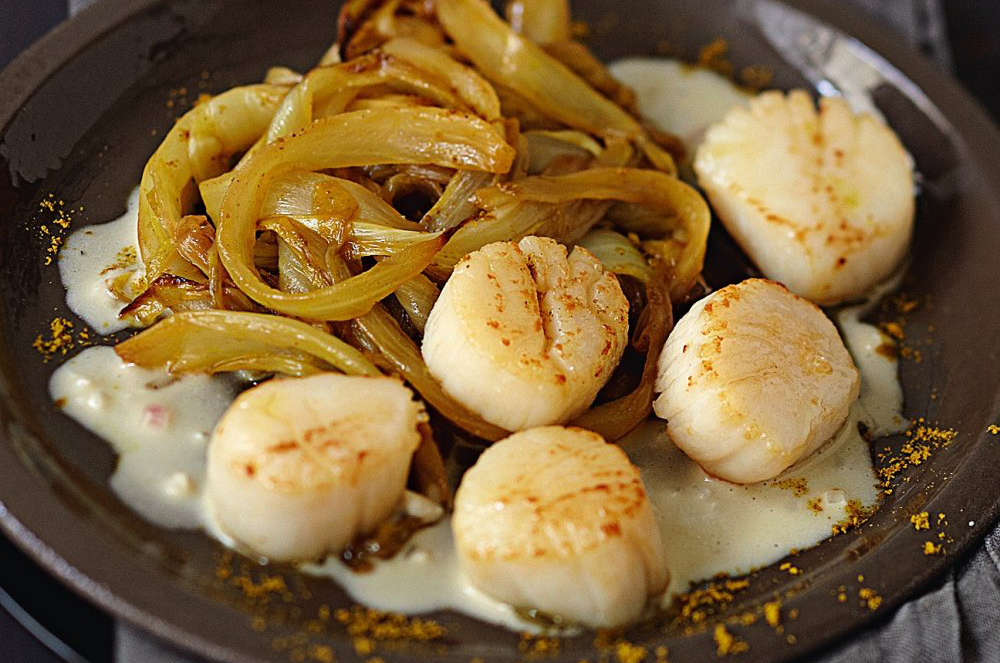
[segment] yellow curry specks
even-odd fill
[[[554,637],[538,636],[528,633],[522,633],[521,638],[518,644],[518,650],[524,653],[538,655],[555,654],[559,652],[561,645],[560,640]]]
[[[717,656],[722,657],[731,654],[737,654],[745,651],[749,649],[747,643],[737,638],[727,631],[723,624],[717,624],[714,629],[713,633],[717,651]]]
[[[793,565],[791,562],[785,562],[779,565],[779,570],[785,571],[791,575],[797,575],[801,574],[801,570]]]
[[[920,513],[912,515],[910,518],[910,522],[914,525],[914,530],[925,530],[929,529],[929,513],[925,511]]]
[[[858,593],[862,607],[867,607],[868,609],[873,611],[879,608],[882,603],[882,598],[874,589],[868,588],[861,588]]]
[[[806,478],[800,477],[790,478],[776,482],[776,486],[781,489],[791,491],[795,497],[801,497],[808,493],[808,482]]]
[[[132,246],[125,246],[116,255],[113,262],[102,270],[100,273],[102,276],[110,272],[128,269],[137,265],[138,259],[136,248]]]
[[[309,647],[307,654],[310,659],[319,663],[335,663],[336,661],[332,648],[325,645],[313,645]]]
[[[934,427],[921,417],[913,421],[910,427],[905,433],[906,441],[900,448],[898,453],[894,454],[888,449],[879,455],[879,460],[884,464],[876,470],[882,482],[883,488],[887,494],[891,493],[891,482],[899,476],[903,471],[912,466],[919,466],[931,457],[934,451],[951,443],[957,435],[957,430]]]
[[[37,335],[31,346],[42,355],[44,361],[47,362],[57,355],[66,355],[69,351],[78,346],[88,345],[93,340],[88,329],[81,329],[74,334],[74,324],[69,320],[63,317],[55,317],[50,321],[48,337],[44,333]]]
[[[729,47],[725,39],[720,37],[714,40],[700,49],[697,61],[698,66],[715,71],[727,77],[732,75],[733,67],[727,56]]]
[[[767,622],[771,627],[777,629],[780,625],[780,617],[781,603],[778,601],[772,601],[764,604],[764,615]]]
[[[230,582],[241,590],[246,598],[253,599],[259,598],[266,595],[275,593],[282,594],[287,591],[287,586],[283,577],[264,574],[259,581],[255,582],[252,578],[242,575],[231,578]]]
[[[404,640],[427,641],[438,639],[444,635],[445,629],[437,622],[431,619],[410,617],[396,613],[392,613],[355,606],[349,609],[337,609],[333,614],[335,620],[345,626],[348,634],[357,637],[367,637],[376,640]]]
[[[859,526],[869,518],[878,508],[878,504],[865,508],[858,499],[850,499],[845,508],[846,515],[844,519],[833,525],[832,530],[834,535],[844,533],[854,528]]]
[[[680,620],[688,624],[699,624],[704,622],[709,615],[722,611],[732,603],[736,593],[748,587],[749,579],[726,579],[724,580],[711,582],[705,587],[681,594],[675,600],[680,607],[679,612]]]
[[[40,237],[47,245],[45,249],[44,265],[50,265],[55,259],[64,242],[64,233],[70,226],[72,222],[72,214],[85,211],[82,206],[74,210],[66,207],[65,201],[55,198],[53,194],[49,194],[39,204],[39,209],[43,215],[51,218],[39,222],[38,228]]]
[[[615,653],[618,663],[643,663],[647,655],[647,649],[641,646],[634,645],[626,641],[621,641],[615,647]]]

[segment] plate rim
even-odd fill
[[[154,561],[145,556],[116,559],[113,569],[103,562],[100,546],[106,542],[104,534],[74,518],[70,509],[49,490],[39,497],[37,477],[23,471],[23,463],[8,440],[10,424],[18,425],[18,417],[10,413],[7,375],[0,382],[0,484],[0,528],[21,549],[64,584],[105,611],[169,643],[214,660],[238,662],[265,661],[206,637],[197,628],[205,615],[218,611],[220,604],[193,593],[162,574],[156,576]],[[1000,182],[1000,165],[994,155],[1000,154],[1000,130],[980,104],[956,80],[898,36],[863,14],[862,9],[818,0],[776,0],[858,40],[919,87],[936,108],[944,108],[942,97],[947,97],[946,120],[956,131],[955,142],[965,150],[963,157],[975,159],[976,170],[994,182]],[[0,97],[0,137],[22,107],[55,73],[81,50],[144,11],[172,0],[102,0],[58,25],[0,71],[0,88],[11,92]],[[885,608],[854,620],[849,628],[813,640],[811,647],[788,654],[797,657],[816,651],[838,638],[851,637],[894,614],[896,609],[968,556],[969,551],[994,527],[1000,515],[1000,497],[995,497],[984,517],[961,534],[948,557],[928,563],[903,590],[885,598]],[[192,603],[190,610],[167,619],[161,616],[165,593]],[[23,502],[40,498],[51,508],[46,518],[38,518],[37,509],[26,515]],[[107,586],[110,578],[118,585],[132,585],[138,589],[125,596]],[[981,432],[969,442],[980,453],[986,445],[986,433]],[[996,413],[1000,393],[992,405]],[[991,191],[1000,198],[1000,188]]]

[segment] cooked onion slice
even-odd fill
[[[318,320],[346,320],[365,313],[377,301],[425,269],[444,242],[437,238],[416,245],[378,264],[371,270],[344,283],[303,294],[286,294],[266,284],[251,262],[256,232],[268,186],[278,175],[298,169],[309,170],[390,163],[431,163],[448,167],[503,172],[510,168],[514,152],[492,126],[475,116],[433,108],[356,111],[318,120],[301,132],[265,147],[238,170],[224,201],[217,236],[218,255],[237,286],[257,302],[282,313]]]
[[[252,85],[229,90],[197,106],[182,117],[172,128],[145,167],[140,185],[138,230],[140,251],[148,282],[165,272],[189,278],[198,278],[198,271],[177,254],[173,228],[189,212],[193,198],[190,183],[197,183],[225,172],[229,156],[247,149],[263,134],[288,88],[270,85]]]
[[[675,178],[660,172],[647,170],[595,168],[560,176],[537,176],[503,184],[477,192],[477,198],[484,207],[497,206],[507,201],[522,200],[558,204],[581,200],[614,200],[634,203],[660,212],[658,234],[650,248],[667,264],[671,271],[670,295],[672,300],[679,301],[687,295],[702,269],[710,221],[710,211],[703,198],[691,187]]]
[[[335,337],[303,322],[285,317],[255,313],[213,310],[179,313],[166,318],[150,328],[116,346],[115,351],[124,360],[145,367],[165,368],[172,373],[206,372],[210,373],[240,370],[260,370],[291,375],[304,375],[332,367],[352,375],[380,375],[379,371],[362,353]]]

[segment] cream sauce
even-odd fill
[[[138,259],[138,233],[137,228],[139,187],[129,195],[126,214],[108,223],[81,228],[69,236],[60,252],[58,261],[61,281],[67,292],[66,299],[68,307],[98,333],[109,334],[129,327],[128,323],[119,319],[118,314],[126,303],[111,293],[111,284],[118,279],[125,281],[127,294],[138,295],[131,289],[142,277],[142,270]]]
[[[521,618],[512,607],[491,598],[470,585],[459,570],[450,518],[446,519],[417,533],[403,551],[390,560],[378,562],[374,571],[366,573],[354,573],[335,556],[330,556],[322,565],[302,565],[304,572],[332,577],[356,600],[363,604],[376,609],[410,614],[452,609],[488,622],[502,625],[518,631],[538,631],[537,626]]]
[[[893,430],[905,425],[897,407],[896,382],[884,380],[896,366],[864,340],[880,333],[874,327],[851,319],[845,327],[848,339],[859,336],[863,339],[850,345],[867,385],[838,437],[773,481],[743,487],[710,477],[671,444],[661,421],[649,420],[620,443],[641,470],[664,537],[672,580],[665,600],[697,581],[721,573],[739,574],[778,560],[794,548],[807,548],[830,535],[832,525],[844,518],[848,499],[870,507],[877,499],[876,479],[871,466],[868,446],[857,431],[858,420],[875,430]],[[120,457],[111,485],[121,499],[150,521],[167,527],[204,528],[226,544],[234,545],[214,524],[204,508],[205,449],[212,430],[234,395],[232,384],[221,377],[191,376],[178,379],[122,362],[110,347],[88,348],[62,366],[53,376],[49,390],[67,414],[111,443]],[[321,565],[303,565],[304,572],[332,577],[359,602],[383,610],[416,613],[449,608],[519,630],[532,627],[507,606],[491,599],[467,584],[459,571],[449,519],[419,532],[395,559],[377,563],[374,572],[355,574],[334,555]],[[804,486],[806,491],[797,496],[788,484]],[[888,413],[880,422],[871,412]]]
[[[864,411],[863,421],[869,426],[871,433],[875,438],[904,431],[910,423],[902,417],[903,403],[903,392],[899,377],[898,360],[879,351],[880,345],[893,343],[875,326],[861,321],[883,297],[897,288],[906,270],[902,267],[896,274],[874,288],[867,301],[861,304],[840,308],[832,316],[861,374],[861,384],[859,402]]]
[[[856,404],[839,434],[822,448],[774,480],[748,485],[733,484],[710,476],[672,444],[666,432],[666,422],[649,420],[620,443],[641,471],[663,535],[671,578],[668,595],[687,590],[690,584],[719,574],[741,575],[779,560],[793,549],[807,548],[831,535],[833,525],[845,518],[848,500],[856,500],[868,507],[877,501],[878,493],[867,444],[856,430],[860,409]]]
[[[657,128],[675,134],[681,138],[690,156],[694,153],[708,127],[722,119],[733,106],[746,104],[752,95],[720,74],[703,68],[698,68],[674,59],[652,58],[628,58],[613,62],[609,67],[610,73],[636,92],[638,105],[644,118]]]
[[[206,447],[214,426],[234,398],[232,383],[225,378],[197,375],[175,378],[160,370],[145,369],[122,361],[110,346],[85,349],[56,370],[50,381],[50,394],[66,414],[111,444],[119,457],[111,482],[112,489],[128,505],[151,522],[167,527],[198,528],[204,524],[202,500],[206,461]]]

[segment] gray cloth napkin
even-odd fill
[[[816,657],[817,663],[948,663],[958,661],[1000,661],[1000,527],[988,536],[983,544],[972,556],[952,570],[929,592],[903,605],[884,623],[859,633],[840,646]],[[852,0],[876,18],[908,39],[915,47],[947,68],[951,67],[951,54],[946,35],[940,0]],[[197,659],[177,652],[130,626],[120,622],[116,628],[116,663],[197,663]],[[70,14],[76,13],[97,0],[67,0]]]
[[[973,556],[955,568],[931,591],[903,605],[885,624],[864,631],[835,649],[816,658],[818,663],[952,663],[960,661],[1000,661],[1000,541],[1000,528],[991,533]]]

